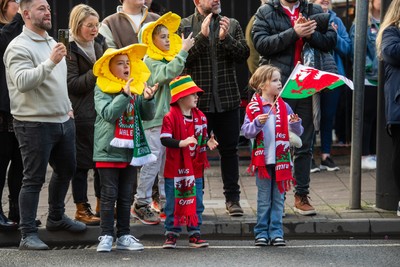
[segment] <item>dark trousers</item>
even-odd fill
[[[392,164],[392,168],[394,176],[395,182],[398,188],[399,193],[400,191],[400,141],[400,124],[394,124],[392,125],[391,126],[391,132],[392,136],[391,136],[393,144]]]
[[[0,132],[0,192],[0,202],[1,200],[6,178],[7,176],[7,181],[9,192],[9,200],[17,204],[20,191],[22,183],[23,173],[23,167],[21,155],[18,142],[15,136],[14,132]],[[8,169],[8,175],[7,172],[7,167]],[[0,209],[1,211],[1,204]]]
[[[49,217],[56,220],[61,218],[65,211],[65,206],[64,202],[71,178],[73,176],[76,166],[75,141],[75,127],[73,119],[70,119],[63,123],[54,123],[30,122],[14,120],[14,128],[16,136],[20,145],[24,168],[24,176],[22,182],[22,186],[19,197],[20,211],[20,227],[22,236],[31,233],[37,233],[37,228],[35,222],[40,193],[42,186],[45,181],[48,163],[52,167],[53,171],[49,184],[48,193],[49,213]]]
[[[85,169],[77,168],[76,172],[71,181],[73,198],[74,199],[74,203],[87,203],[88,201],[87,193],[88,187],[88,169]],[[93,170],[94,186],[95,196],[100,199],[100,180],[98,171],[95,167]]]
[[[238,182],[239,178],[238,146],[240,131],[239,112],[239,108],[234,110],[220,113],[205,113],[208,121],[208,133],[213,132],[219,144],[218,147],[221,163],[221,171],[223,183],[224,194],[227,201],[240,201],[240,187]]]
[[[372,155],[376,155],[376,142],[377,134],[376,136],[377,128],[377,90],[378,90],[376,86],[365,86],[364,97],[364,107],[363,122],[362,145],[362,156]]]
[[[321,152],[323,153],[330,154],[331,150],[332,140],[332,132],[334,124],[334,120],[336,113],[339,99],[340,95],[340,90],[344,88],[337,88],[332,90],[326,90],[321,93],[320,97],[321,119],[320,125],[321,147]]]
[[[134,184],[137,178],[137,168],[129,165],[125,168],[99,168],[100,181],[101,185],[101,199],[100,197],[101,209],[100,213],[101,219],[101,235],[107,235],[114,236],[114,208],[116,202],[117,212],[117,221],[116,225],[117,231],[117,237],[130,234],[130,211],[133,195],[132,193]]]
[[[294,99],[284,99],[291,107],[294,113],[298,114],[298,115],[302,120],[302,126],[304,127],[304,131],[301,137],[302,143],[303,143],[302,147],[294,149],[294,155],[293,159],[294,163],[294,177],[296,180],[295,192],[300,195],[309,194],[310,173],[312,154],[312,148],[314,133],[313,117],[312,106],[312,97],[308,97],[308,98],[296,100]]]

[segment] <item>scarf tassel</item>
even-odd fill
[[[111,146],[121,148],[133,148],[133,140],[128,140],[116,137],[112,139],[110,143]]]
[[[154,162],[158,159],[157,158],[154,154],[149,154],[144,156],[138,157],[133,157],[130,163],[130,165],[135,166],[141,166],[150,163]]]
[[[258,171],[258,175],[259,179],[270,179],[270,175],[268,173],[267,169],[265,165],[263,166],[259,166],[251,165],[247,168],[247,172],[254,177],[256,168]]]
[[[296,183],[294,179],[290,179],[292,180],[286,180],[279,182],[277,182],[278,188],[278,189],[281,194],[290,190],[292,186],[292,184],[295,185]]]

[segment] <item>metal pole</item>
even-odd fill
[[[364,89],[366,50],[367,23],[368,17],[368,5],[365,4],[365,1],[356,1],[355,33],[354,42],[354,61],[353,78],[354,82],[353,105],[352,144],[350,174],[350,193],[351,193],[349,205],[349,209],[361,209],[361,154],[363,119]]]
[[[378,90],[378,95],[377,136],[377,156],[376,197],[376,207],[387,210],[396,210],[398,201],[400,198],[399,193],[395,184],[395,178],[392,171],[391,160],[393,149],[391,139],[386,132],[385,108],[384,89],[384,73],[383,62],[380,62],[379,67]],[[385,15],[391,0],[381,0],[381,20],[382,22]]]

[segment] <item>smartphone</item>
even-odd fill
[[[192,31],[192,27],[190,26],[185,26],[183,29],[184,38],[186,39]]]
[[[67,49],[67,53],[69,53],[69,46],[70,48],[69,39],[69,29],[59,29],[58,32],[58,42],[60,42],[64,44]]]

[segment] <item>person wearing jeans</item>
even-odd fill
[[[41,189],[44,183],[48,164],[54,169],[49,184],[49,218],[53,220],[59,220],[64,216],[65,208],[64,200],[69,187],[70,180],[74,172],[76,164],[75,157],[75,126],[72,118],[63,123],[55,123],[35,122],[14,120],[14,127],[15,133],[21,148],[21,153],[24,165],[24,177],[19,199],[21,220],[20,229],[23,236],[38,232],[35,221]],[[51,228],[48,230],[55,230]]]
[[[183,228],[174,226],[174,208],[175,204],[174,189],[174,179],[165,179],[165,191],[168,199],[166,199],[165,212],[167,215],[164,224],[164,228],[166,229],[165,236],[172,233],[178,237]],[[198,217],[198,226],[186,226],[189,237],[195,234],[200,234],[200,227],[202,224],[202,214],[204,210],[203,197],[203,178],[195,178],[196,188],[196,213]]]
[[[7,83],[9,91],[11,112],[14,118],[14,130],[19,143],[24,167],[22,186],[19,197],[21,238],[19,249],[24,250],[43,250],[48,249],[47,245],[39,239],[37,227],[35,221],[41,188],[45,181],[48,163],[53,170],[49,185],[49,211],[46,225],[46,229],[50,231],[65,230],[72,232],[81,232],[86,230],[86,225],[72,220],[65,215],[64,200],[76,166],[74,116],[67,89],[67,67],[65,59],[68,49],[61,43],[57,43],[47,32],[52,28],[50,7],[46,0],[20,0],[20,11],[25,24],[22,33],[13,39],[8,46],[4,54],[4,62],[6,67]]]

